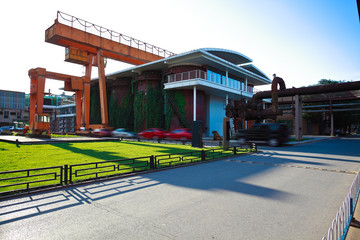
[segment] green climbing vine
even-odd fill
[[[99,114],[100,112],[100,101],[99,92],[99,88],[98,84],[94,84],[93,86],[92,84],[90,91],[91,91],[90,96],[90,124],[97,124],[101,123],[101,114]]]
[[[146,92],[142,91],[136,91],[134,98],[134,131],[142,131],[144,127],[147,128],[164,128],[164,106],[163,95],[160,86],[152,87],[149,82]],[[143,125],[145,121],[145,126]]]
[[[165,96],[166,100],[165,105],[165,129],[167,130],[171,129],[170,128],[173,112],[173,110],[170,103],[168,102],[168,98],[170,97],[169,95],[173,93],[169,91],[171,90],[167,91]]]
[[[138,91],[135,93],[134,100],[134,130],[138,132],[143,130],[143,126],[145,114],[145,107],[144,109],[145,101],[145,93],[142,91]]]
[[[133,115],[134,114],[133,107],[133,97],[131,93],[131,88],[123,98],[121,102],[118,106],[116,98],[115,99],[114,95],[112,91],[110,95],[109,110],[109,125],[115,128],[124,128],[129,130],[133,130],[134,126]]]
[[[146,116],[146,128],[152,128],[150,127],[159,128],[163,128],[164,126],[164,113],[163,108],[164,104],[162,92],[159,86],[154,88],[149,84],[147,89],[146,96],[146,110],[145,108]]]
[[[189,126],[188,119],[187,121],[185,107],[186,103],[184,93],[181,91],[174,91],[176,92],[170,91],[166,91],[166,97],[167,99],[165,109],[165,127],[168,131],[170,128],[172,119],[175,113],[174,110],[169,102],[170,101],[172,101],[169,99],[173,99],[174,103],[176,106],[179,114],[183,121]]]

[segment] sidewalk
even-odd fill
[[[30,138],[22,136],[2,135],[0,135],[0,141],[12,143],[16,143],[16,140],[18,140],[19,144],[46,144],[50,143],[71,142],[82,142],[103,141],[109,141],[118,140],[118,138],[108,137],[99,138],[95,137],[79,136],[80,137],[53,138],[49,139],[45,138]]]
[[[311,143],[326,140],[331,139],[337,137],[334,137],[326,135],[303,135],[302,139],[304,140],[298,141],[291,141],[286,143],[286,145],[298,145],[307,143]],[[295,136],[293,135],[291,135],[291,139],[295,139]]]

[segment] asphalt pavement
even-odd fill
[[[360,136],[350,138],[338,138],[298,145],[275,148],[260,145],[258,153],[244,156],[235,157],[208,163],[133,176],[68,188],[4,201],[0,202],[0,239],[320,239],[325,235],[342,203],[360,166]]]

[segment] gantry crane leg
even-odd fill
[[[76,111],[76,130],[80,130],[81,124],[81,118],[82,106],[81,102],[82,104],[81,98],[82,100],[82,91],[78,90],[76,92],[75,90],[75,95]]]
[[[30,95],[30,99],[29,120],[30,127],[33,129],[34,127],[35,121],[35,114],[44,112],[43,111],[44,92],[45,86],[45,81],[46,69],[42,68],[36,68],[38,69],[33,69],[29,71],[30,79],[31,77]]]
[[[88,54],[87,58],[87,62],[85,75],[84,80],[84,86],[82,102],[82,108],[81,117],[82,115],[81,123],[87,130],[89,129],[90,117],[90,84],[92,68],[94,56],[93,54]]]
[[[106,87],[106,83],[104,65],[104,59],[103,50],[99,49],[97,51],[97,61],[99,80],[99,88],[101,115],[101,123],[103,127],[108,127],[108,115],[107,100]]]

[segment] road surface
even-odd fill
[[[201,164],[80,186],[0,202],[0,239],[137,239],[296,239],[321,239],[326,233],[336,213],[339,209],[360,166],[360,138],[340,138],[302,145],[273,148],[262,146],[259,153]]]

